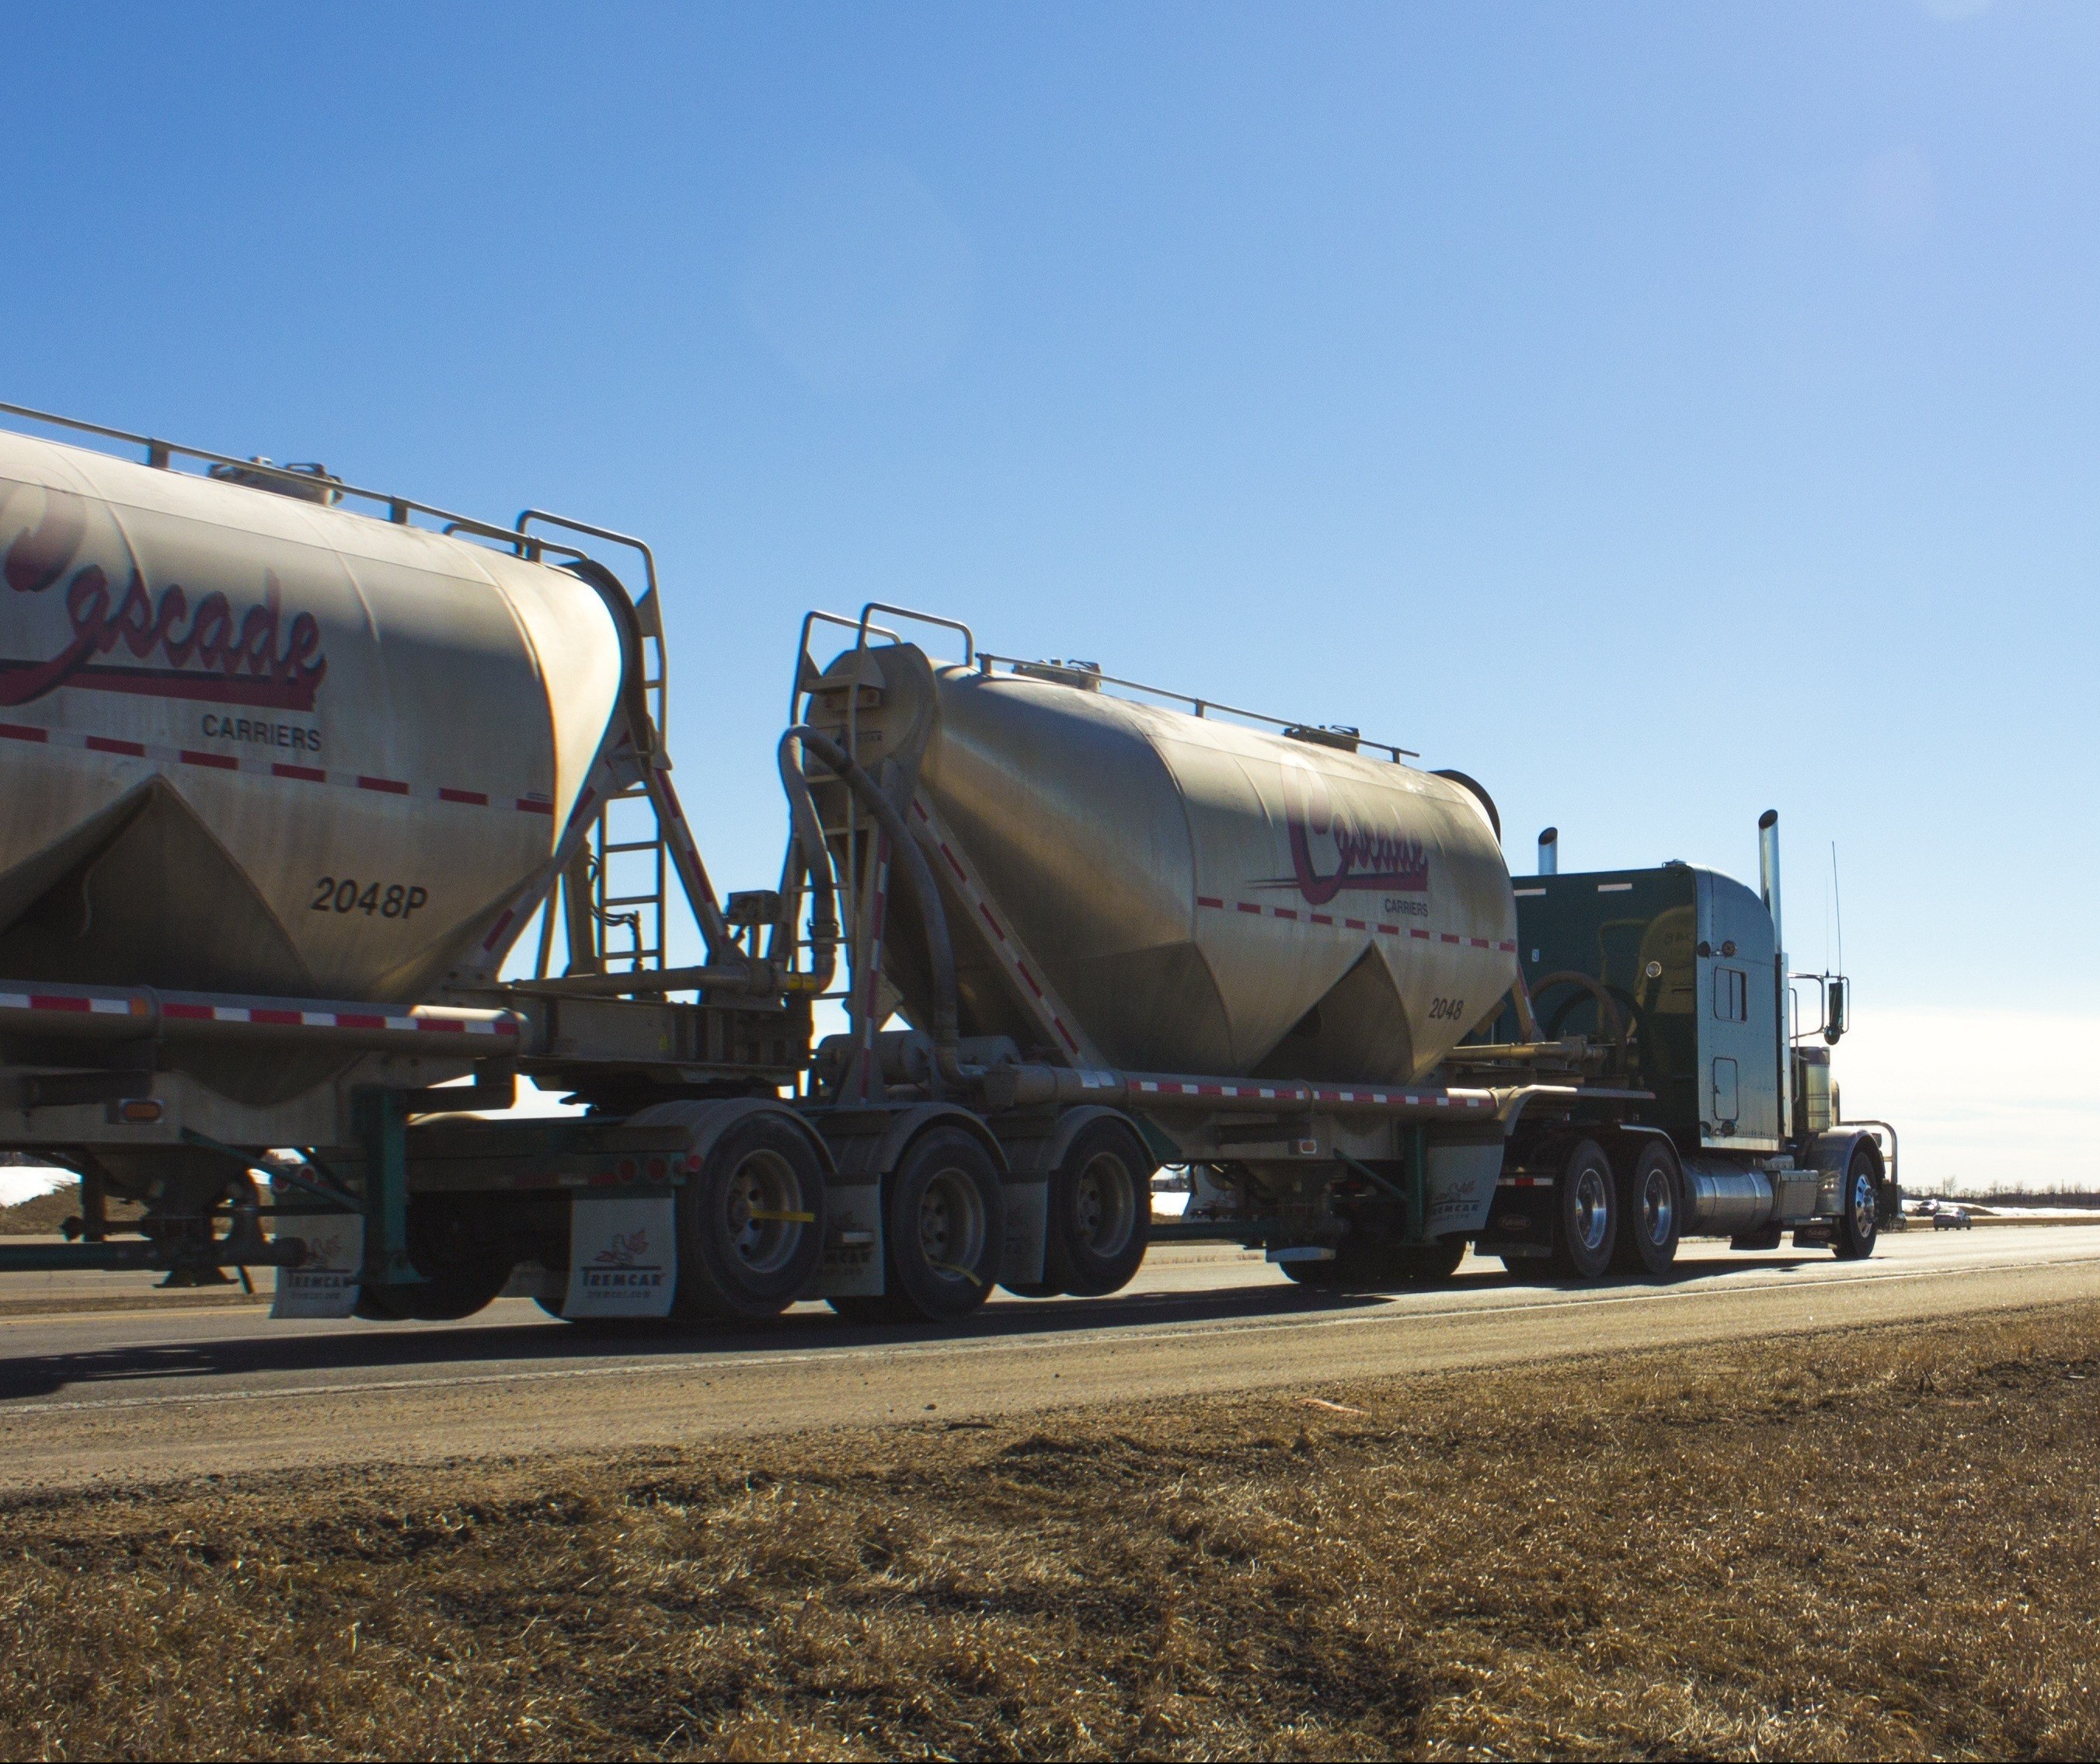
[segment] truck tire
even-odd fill
[[[405,1245],[410,1259],[426,1280],[396,1284],[362,1284],[353,1314],[368,1320],[456,1322],[478,1313],[495,1300],[509,1280],[513,1265],[487,1241],[470,1208],[441,1196],[411,1196],[408,1205]]]
[[[677,1201],[677,1275],[672,1315],[681,1321],[757,1320],[779,1315],[810,1282],[822,1249],[825,1225],[825,1188],[818,1158],[806,1137],[793,1123],[762,1112],[734,1122],[709,1151],[699,1172],[679,1189]]]
[[[1553,1252],[1555,1270],[1563,1276],[1587,1281],[1601,1278],[1610,1270],[1620,1228],[1619,1187],[1607,1153],[1595,1140],[1583,1139],[1574,1143],[1562,1166],[1556,1185]]]
[[[1832,1239],[1833,1252],[1838,1259],[1863,1259],[1873,1255],[1878,1240],[1881,1175],[1880,1159],[1871,1145],[1863,1143],[1855,1148],[1846,1169],[1842,1194],[1843,1205]]]
[[[1681,1177],[1674,1149],[1662,1139],[1648,1139],[1640,1145],[1621,1190],[1617,1243],[1613,1258],[1614,1269],[1623,1274],[1660,1278],[1668,1274],[1673,1266],[1682,1227]]]
[[[982,1306],[998,1279],[1004,1238],[1004,1195],[998,1169],[991,1156],[972,1134],[956,1127],[937,1127],[914,1142],[885,1183],[886,1298],[894,1298],[913,1315],[935,1323],[961,1320]]]
[[[1149,1246],[1150,1178],[1156,1163],[1135,1132],[1122,1121],[1103,1116],[1079,1130],[1048,1183],[1043,1287],[1077,1296],[1098,1298],[1118,1291],[1134,1277]]]
[[[1282,1263],[1286,1275],[1295,1283],[1315,1289],[1361,1292],[1392,1292],[1411,1286],[1440,1284],[1450,1278],[1464,1257],[1463,1241],[1405,1246],[1344,1238],[1330,1260]]]

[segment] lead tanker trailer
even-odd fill
[[[652,555],[636,540],[530,510],[506,528],[329,478],[14,410],[23,422],[99,438],[100,449],[0,433],[0,1144],[77,1169],[84,1202],[66,1243],[0,1249],[0,1267],[156,1267],[179,1285],[274,1267],[280,1314],[451,1320],[512,1292],[565,1317],[762,1318],[809,1298],[858,1319],[961,1319],[999,1286],[1026,1296],[1114,1292],[1165,1236],[1260,1246],[1302,1284],[1374,1289],[1449,1277],[1467,1245],[1577,1279],[1666,1271],[1685,1232],[1868,1253],[1895,1202],[1893,1133],[1837,1120],[1826,1046],[1844,1028],[1843,986],[1824,975],[1824,1043],[1798,1035],[1778,926],[1776,830],[1766,817],[1762,894],[1692,868],[1511,880],[1487,792],[1343,731],[1264,719],[1113,679],[1089,665],[989,656],[965,627],[886,608],[804,620],[779,759],[791,829],[778,886],[717,897],[680,809],[661,736],[666,661]],[[1150,1182],[1162,1162],[1192,1171],[1187,1214],[1155,1222]],[[560,1118],[506,1115],[521,1075],[583,1106]],[[668,931],[677,900],[695,920],[705,959],[674,966]],[[848,1028],[812,1046],[818,999],[843,1002]],[[942,630],[940,661],[880,621]],[[639,566],[638,598],[606,559]]]

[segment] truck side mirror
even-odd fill
[[[1827,1019],[1823,1030],[1824,1037],[1827,1043],[1834,1045],[1849,1028],[1849,1001],[1846,980],[1841,977],[1829,980],[1827,994]]]

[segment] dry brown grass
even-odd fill
[[[1949,1324],[1039,1417],[1033,1425],[924,1426],[627,1456],[324,1474],[13,1501],[0,1509],[0,1751],[7,1755],[761,1755],[2092,1756],[2100,1752],[2100,1304]]]

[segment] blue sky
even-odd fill
[[[726,886],[770,881],[781,825],[771,764],[796,620],[805,606],[901,599],[964,617],[999,652],[1084,655],[1117,672],[1388,736],[1480,777],[1499,799],[1516,868],[1551,820],[1570,869],[1688,858],[1754,876],[1756,816],[1781,810],[1796,966],[1823,964],[1829,843],[1838,843],[1863,1062],[1890,1107],[1969,1085],[2010,1035],[2094,1037],[2083,921],[2093,860],[2093,580],[2100,557],[2100,8],[1896,0],[1856,6],[1431,7],[43,8],[12,21],[0,395],[229,451],[323,460],[354,480],[506,519],[529,502],[650,536],[668,580],[680,784]],[[2100,1094],[2051,1144],[2078,1156]]]

